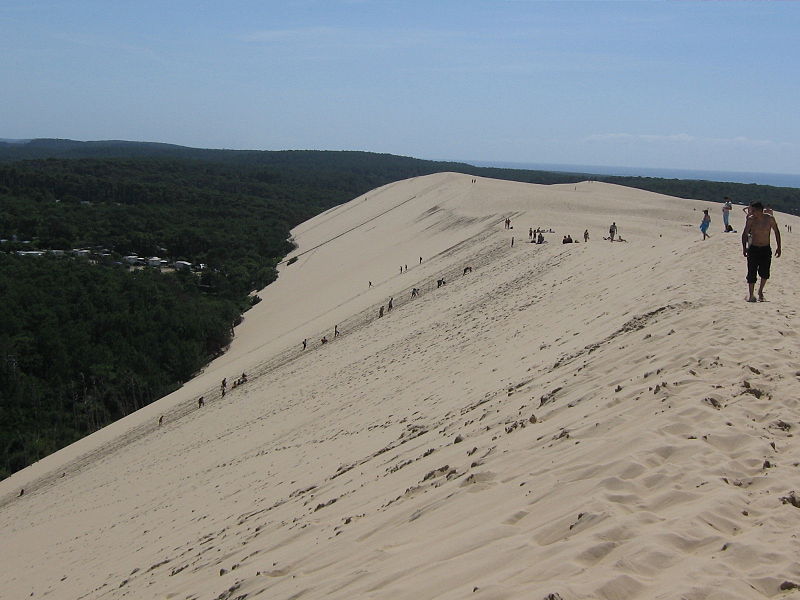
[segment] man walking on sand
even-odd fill
[[[743,255],[747,258],[747,280],[749,292],[748,302],[757,302],[754,292],[757,275],[761,278],[758,293],[758,301],[764,301],[763,291],[766,282],[769,278],[772,254],[770,243],[770,233],[774,231],[777,245],[774,257],[781,257],[781,237],[779,229],[773,216],[765,214],[763,205],[759,202],[751,203],[752,215],[747,221],[742,234]],[[748,239],[750,235],[750,242],[748,247]]]

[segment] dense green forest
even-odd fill
[[[2,463],[0,471],[7,475],[176,389],[205,361],[230,341],[230,329],[240,312],[235,303],[198,293],[198,279],[189,272],[167,277],[150,268],[129,273],[125,269],[99,267],[85,261],[50,258],[23,258],[0,253],[0,371]]]
[[[0,142],[0,240],[0,337],[0,479],[19,469],[174,390],[230,343],[232,328],[253,300],[249,294],[274,280],[276,263],[290,250],[289,230],[312,216],[381,185],[410,177],[445,171],[536,183],[571,183],[589,178],[679,196],[720,202],[726,194],[740,203],[758,199],[782,211],[799,213],[800,189],[713,182],[601,176],[475,167],[470,165],[360,152],[287,151],[283,152],[205,150],[160,144],[124,142],[74,142],[67,140],[36,140],[26,144]],[[148,268],[130,270],[121,264],[121,257],[133,254],[206,265],[202,271],[169,272]],[[16,255],[17,250],[90,248],[91,258]]]

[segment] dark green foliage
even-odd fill
[[[589,178],[680,197],[720,202],[725,195],[744,205],[757,200],[785,213],[800,214],[800,189],[751,184],[728,183],[711,181],[594,175],[585,173],[571,173],[478,167],[462,163],[426,161],[407,157],[360,152],[288,151],[217,150],[192,148],[166,144],[119,141],[80,142],[71,140],[37,139],[24,144],[0,142],[0,163],[39,158],[151,158],[202,161],[250,171],[248,176],[263,183],[295,184],[302,181],[328,191],[329,196],[338,196],[340,192],[352,193],[343,200],[378,186],[400,179],[443,171],[451,171],[494,178],[542,184],[573,183]]]
[[[0,399],[0,475],[5,476],[174,390],[230,340],[231,326],[241,312],[235,301],[201,295],[194,275],[166,276],[151,268],[132,272],[70,259],[20,257],[0,252]]]

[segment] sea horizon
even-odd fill
[[[465,162],[476,166],[486,167],[549,171],[557,172],[636,177],[651,177],[671,179],[694,180],[705,180],[719,182],[725,182],[766,185],[782,187],[800,188],[800,174],[791,174],[756,172],[747,172],[703,170],[647,167],[633,167],[586,165],[555,163],[536,163],[497,161],[481,161],[461,160]]]

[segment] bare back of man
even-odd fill
[[[751,204],[752,214],[748,219],[742,234],[743,255],[747,258],[748,269],[747,274],[747,280],[749,291],[748,302],[757,302],[754,292],[754,287],[758,276],[760,280],[758,295],[758,300],[763,302],[764,298],[763,292],[766,281],[770,276],[770,271],[772,252],[770,244],[771,240],[771,231],[775,232],[776,246],[775,257],[781,257],[781,238],[779,229],[773,216],[765,213],[763,206],[759,203]]]

